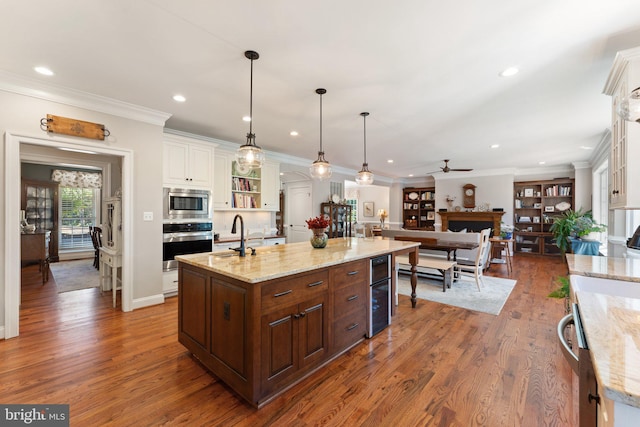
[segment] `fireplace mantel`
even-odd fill
[[[442,230],[445,231],[449,228],[449,223],[453,221],[458,222],[473,222],[492,223],[493,235],[499,235],[501,229],[500,225],[502,216],[506,213],[504,211],[498,212],[480,212],[476,211],[470,212],[458,212],[448,211],[446,212],[437,212],[441,216]],[[473,231],[479,231],[478,229]]]

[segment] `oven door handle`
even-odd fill
[[[564,331],[569,325],[574,324],[574,314],[568,314],[561,319],[558,324],[557,329],[557,334],[561,345],[561,349],[566,359],[569,363],[573,371],[576,373],[578,372],[578,367],[579,359],[578,357],[568,344],[564,335]]]
[[[213,232],[185,232],[183,233],[164,233],[163,238],[163,242],[182,242],[186,241],[207,240],[213,240]]]

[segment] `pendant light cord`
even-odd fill
[[[255,59],[251,58],[250,79],[250,130],[249,134],[252,135],[252,124],[253,120],[252,107],[252,101],[253,95],[252,97],[253,91],[253,64],[254,60]]]
[[[364,161],[365,165],[367,163],[366,154],[366,116],[368,115],[363,114],[363,118],[364,134]]]
[[[322,92],[320,95],[320,152],[323,152],[322,141],[322,109],[323,111],[322,104]]]

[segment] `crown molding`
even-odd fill
[[[616,88],[623,77],[630,61],[640,59],[640,47],[624,50],[617,52],[611,69],[603,89],[603,93],[610,96],[613,96]]]
[[[108,114],[154,125],[163,126],[171,114],[97,95],[65,87],[42,83],[41,81],[20,76],[0,70],[0,90],[21,95],[85,109]]]

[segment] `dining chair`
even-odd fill
[[[90,234],[94,249],[94,259],[93,266],[97,269],[99,269],[99,259],[101,243],[101,235],[102,231],[101,227],[90,226]]]
[[[483,276],[483,271],[489,258],[488,254],[490,246],[490,241],[489,241],[491,229],[488,228],[481,231],[480,234],[480,244],[478,248],[475,260],[458,260],[455,267],[456,276],[465,276],[474,278],[479,291],[481,291],[481,287],[484,287]]]

